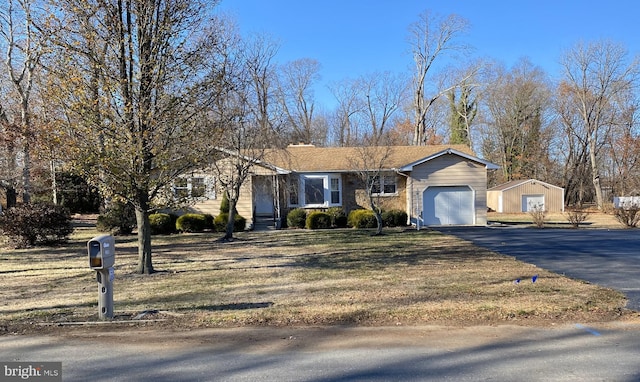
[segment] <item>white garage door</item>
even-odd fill
[[[429,225],[474,225],[474,204],[473,191],[467,186],[440,186],[438,187],[429,187],[424,191],[423,198],[423,212],[424,224]]]
[[[528,212],[538,208],[544,210],[545,199],[543,195],[522,195],[522,212]]]

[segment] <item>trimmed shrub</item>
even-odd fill
[[[203,232],[206,227],[206,217],[202,214],[188,213],[183,215],[179,216],[176,222],[176,229],[180,232]]]
[[[7,236],[9,242],[17,248],[22,248],[39,244],[53,244],[66,241],[73,230],[71,223],[71,215],[67,208],[44,203],[42,204],[30,204],[18,206],[9,209],[2,215],[0,215],[0,232]]]
[[[347,228],[347,215],[341,207],[332,207],[327,210],[327,212],[330,216],[331,220],[331,226],[335,228]]]
[[[214,228],[216,232],[226,232],[226,228],[229,217],[229,213],[221,213],[214,218]],[[246,224],[246,218],[245,218],[238,214],[236,214],[234,218],[234,232],[241,232],[245,230]]]
[[[394,210],[384,211],[382,214],[383,225],[387,227],[402,227],[406,226],[408,217],[407,213],[404,210]]]
[[[149,219],[151,230],[151,234],[155,235],[162,234],[170,234],[176,232],[176,224],[174,219],[170,214],[162,213],[149,214]]]
[[[300,208],[296,208],[292,210],[287,214],[287,226],[291,228],[304,228],[306,224],[306,218],[307,214],[306,210]]]
[[[137,224],[134,208],[131,205],[119,202],[113,202],[105,213],[98,216],[97,220],[96,227],[99,232],[106,232],[115,235],[128,235],[132,233]]]
[[[377,228],[377,223],[374,212],[370,210],[360,209],[351,211],[348,216],[348,225],[354,228]]]
[[[204,214],[205,220],[205,228],[214,230],[214,216],[210,214]]]
[[[308,229],[324,229],[331,228],[331,217],[328,213],[320,211],[313,211],[307,215],[305,227]]]

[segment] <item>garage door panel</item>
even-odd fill
[[[538,195],[522,195],[522,212],[529,212],[539,208],[540,209],[544,210],[545,198],[543,194]]]
[[[423,196],[423,212],[424,220],[426,225],[474,225],[474,208],[473,191],[467,186],[439,186],[437,187],[430,187],[425,190]]]

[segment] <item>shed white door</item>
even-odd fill
[[[438,186],[436,187],[429,187],[424,191],[423,198],[423,217],[425,225],[474,225],[474,200],[473,191],[467,186]]]
[[[543,194],[538,195],[522,195],[522,212],[528,212],[533,210],[539,208],[544,210],[545,198]]]

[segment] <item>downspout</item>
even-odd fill
[[[274,194],[276,215],[275,216],[276,221],[275,222],[275,228],[277,229],[281,229],[281,223],[280,188],[280,177],[276,174],[277,175],[273,175],[273,178],[272,185],[275,185],[275,190]]]
[[[410,182],[410,190],[405,190],[405,195],[407,195],[408,203],[410,207],[409,216],[409,225],[411,221],[411,216],[413,208],[413,182]],[[411,178],[407,175],[401,172],[397,169],[393,169],[396,173],[397,174],[405,177],[406,179],[406,184],[408,185]],[[417,230],[420,230],[420,220],[417,216],[416,219],[416,226]],[[406,192],[409,191],[411,192]]]

